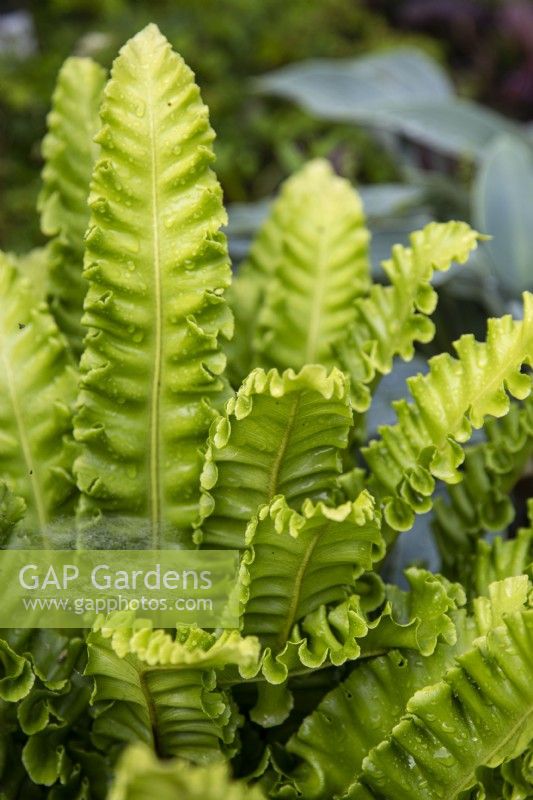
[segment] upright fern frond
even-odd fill
[[[510,405],[509,395],[519,399],[527,397],[531,390],[531,376],[520,372],[522,365],[533,363],[533,295],[524,293],[524,319],[517,321],[508,316],[489,320],[486,342],[476,342],[471,335],[465,335],[455,343],[456,359],[444,353],[429,360],[429,373],[408,379],[409,388],[415,402],[410,404],[401,399],[394,404],[398,420],[396,425],[379,428],[380,437],[362,451],[373,473],[374,488],[386,499],[385,515],[389,524],[398,531],[412,526],[413,511],[424,512],[430,509],[435,477],[450,483],[457,483],[462,478],[457,468],[465,458],[461,445],[471,436],[472,429],[481,427],[486,416],[502,417],[508,412]]]
[[[305,366],[298,374],[289,369],[281,375],[275,369],[267,372],[259,368],[250,373],[237,393],[228,403],[225,416],[213,423],[202,477],[201,528],[197,537],[204,547],[243,548],[246,526],[262,505],[270,503],[276,494],[284,494],[290,506],[298,510],[306,498],[327,500],[333,492],[336,478],[341,472],[341,451],[346,447],[352,422],[347,381],[341,372],[335,369],[328,373],[325,367]]]
[[[65,334],[76,356],[81,355],[84,330],[81,325],[82,308],[87,285],[82,276],[84,239],[89,217],[87,202],[90,181],[98,149],[93,140],[99,128],[99,109],[106,75],[104,69],[90,59],[73,57],[65,61],[60,71],[48,119],[48,132],[43,141],[43,154],[45,164],[42,175],[43,185],[39,198],[38,207],[41,214],[41,227],[44,234],[52,238],[48,251],[48,291],[51,309],[59,327]]]
[[[228,355],[228,371],[233,384],[237,388],[255,365],[256,357],[254,344],[257,333],[258,317],[264,302],[266,293],[270,280],[277,270],[282,250],[283,239],[281,232],[284,228],[284,215],[287,207],[283,191],[273,203],[269,214],[253,242],[248,256],[240,266],[229,290],[227,297],[235,318],[235,335],[226,345],[225,349]]]
[[[34,297],[32,288],[5,256],[0,254],[0,472],[0,477],[14,494],[23,499],[26,505],[25,525],[31,532],[44,534],[51,521],[70,510],[75,496],[75,486],[72,474],[74,451],[71,437],[72,411],[76,392],[77,378],[64,341],[46,307]]]
[[[260,314],[257,341],[259,362],[267,367],[299,369],[306,364],[317,363],[332,366],[331,343],[339,338],[354,319],[354,299],[367,291],[369,283],[368,247],[369,239],[360,198],[346,180],[336,177],[327,161],[317,160],[309,163],[286,183],[274,210],[272,219],[265,228],[260,241],[277,237],[279,244],[275,252],[276,262],[271,268],[271,275],[264,305]],[[254,259],[262,265],[262,249]],[[266,265],[257,268],[263,272],[269,269]]]
[[[351,377],[353,403],[359,412],[367,410],[370,400],[369,387],[377,376],[390,373],[394,357],[398,355],[405,360],[412,360],[415,342],[430,342],[434,334],[434,324],[428,317],[435,309],[438,295],[431,285],[434,271],[448,271],[453,261],[464,264],[475,247],[480,236],[465,223],[453,221],[446,223],[432,223],[410,235],[410,246],[395,245],[390,259],[383,262],[382,266],[390,282],[388,286],[373,284],[368,295],[356,301],[351,325],[342,338],[333,344],[339,366]]]
[[[219,376],[226,362],[218,343],[219,334],[231,336],[233,322],[222,295],[230,280],[226,241],[218,229],[226,220],[220,187],[211,169],[213,132],[193,74],[153,24],[125,44],[114,64],[101,111],[103,126],[97,138],[102,152],[94,172],[89,203],[91,210],[84,275],[89,284],[83,322],[89,329],[81,364],[82,376],[75,433],[84,448],[75,468],[82,494],[81,515],[121,514],[149,518],[155,547],[165,529],[171,528],[173,537],[187,533],[197,514],[202,457],[200,451],[215,413],[211,404],[224,387]]]

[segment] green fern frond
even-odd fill
[[[406,570],[405,575],[409,584],[409,591],[404,591],[393,585],[386,586],[386,603],[378,618],[369,625],[369,630],[362,644],[363,653],[386,651],[390,649],[413,649],[425,656],[431,655],[440,640],[454,645],[456,638],[456,632],[451,613],[466,603],[466,597],[460,584],[452,584],[440,576],[414,567]]]
[[[430,509],[435,477],[453,484],[462,479],[458,469],[465,457],[461,444],[468,440],[473,428],[480,428],[487,416],[502,417],[510,410],[509,395],[523,400],[531,392],[531,376],[520,372],[522,365],[533,363],[533,295],[524,293],[524,319],[515,321],[509,316],[488,320],[487,342],[478,342],[469,334],[455,342],[456,358],[444,353],[429,360],[429,373],[408,379],[409,388],[415,402],[410,404],[401,399],[394,404],[398,420],[395,425],[379,428],[380,437],[362,450],[372,472],[374,489],[385,499],[385,518],[394,530],[405,530],[411,527],[415,511],[421,513]]]
[[[508,415],[499,420],[487,420],[484,427],[487,437],[486,441],[466,450],[461,483],[446,487],[446,497],[437,497],[434,504],[433,530],[447,573],[468,582],[468,575],[463,568],[470,563],[478,540],[485,532],[505,530],[514,518],[515,512],[509,493],[520,478],[533,451],[533,403],[530,396],[523,404],[512,403]]]
[[[217,670],[229,665],[249,665],[257,659],[257,647],[254,641],[237,639],[230,634],[222,634],[222,644],[217,644],[217,638],[202,631],[177,630],[175,642],[165,633],[139,630],[125,633],[112,626],[91,633],[88,639],[89,654],[86,674],[96,679],[93,700],[97,705],[92,737],[99,748],[114,753],[128,743],[142,741],[161,757],[178,756],[196,763],[207,763],[234,754],[239,715],[229,693],[217,686]]]
[[[272,501],[277,494],[284,494],[290,506],[298,510],[305,499],[328,500],[334,491],[336,478],[341,472],[341,452],[347,445],[352,419],[347,381],[339,370],[317,366],[305,366],[297,375],[291,369],[280,375],[277,371],[254,370],[246,379],[234,398],[230,399],[225,415],[212,424],[201,482],[203,490],[200,527],[197,537],[204,547],[243,548],[246,525],[261,506]]]
[[[50,252],[52,245],[50,244],[44,247],[35,248],[24,254],[14,255],[10,253],[9,256],[19,271],[22,277],[26,278],[31,285],[36,300],[46,302],[49,289],[49,276],[48,272],[50,264]],[[79,270],[81,274],[81,262],[80,262]],[[81,314],[81,308],[79,312]]]
[[[270,505],[264,506],[250,523],[246,532],[247,549],[242,558],[239,580],[243,618],[243,630],[245,634],[258,636],[264,649],[260,667],[269,682],[280,683],[286,680],[289,672],[301,666],[315,668],[322,665],[327,658],[337,665],[360,652],[353,638],[366,635],[367,626],[358,604],[348,598],[353,593],[355,580],[383,555],[383,542],[380,531],[379,514],[369,493],[363,492],[357,500],[335,508],[306,501],[300,513],[292,510],[282,496],[275,498]],[[251,678],[256,670],[241,669],[241,674]],[[335,612],[326,612],[328,607],[336,606]]]
[[[227,630],[216,636],[194,626],[178,626],[174,638],[168,633],[160,629],[153,630],[146,621],[132,620],[129,626],[122,613],[96,624],[94,629],[99,631],[104,638],[110,639],[112,648],[121,659],[130,653],[150,666],[182,666],[192,665],[204,669],[209,669],[224,666],[229,663],[248,668],[257,663],[259,652],[259,641],[254,637],[242,638],[237,631]]]
[[[98,150],[93,140],[99,128],[99,109],[106,77],[105,70],[89,58],[72,57],[65,61],[59,74],[48,119],[48,132],[43,141],[43,154],[45,165],[42,174],[43,184],[38,203],[43,234],[53,239],[47,249],[48,263],[48,292],[51,298],[50,307],[58,325],[68,339],[76,356],[81,355],[84,330],[81,325],[82,308],[87,285],[82,277],[84,238],[89,218],[87,203],[91,176]]]
[[[367,291],[369,283],[368,247],[369,233],[365,226],[362,204],[359,197],[346,180],[336,176],[327,161],[316,160],[309,163],[285,183],[271,220],[266,224],[252,258],[255,271],[270,274],[265,300],[260,313],[256,341],[259,363],[267,367],[299,369],[306,364],[319,363],[332,366],[331,343],[339,338],[354,319],[354,300]],[[276,247],[268,247],[267,242],[275,238],[279,239]],[[271,266],[267,261],[268,257],[277,259]]]
[[[287,205],[283,190],[272,205],[269,215],[261,227],[251,246],[248,256],[240,266],[227,295],[227,299],[235,318],[235,335],[224,347],[228,357],[228,373],[233,384],[237,389],[255,365],[256,357],[254,343],[256,338],[259,313],[264,303],[268,286],[278,267],[282,251],[283,238],[281,234],[285,225],[284,215]]]
[[[31,285],[19,275],[17,269],[4,255],[0,253],[0,478],[16,496],[23,499],[26,505],[25,525],[31,533],[46,535],[46,528],[54,519],[72,509],[76,492],[72,472],[74,448],[70,433],[72,410],[75,398],[77,379],[66,345],[45,305],[35,299]]]
[[[447,673],[442,681],[419,691],[407,703],[407,713],[394,728],[389,738],[373,749],[365,759],[359,783],[350,788],[348,795],[352,800],[373,800],[377,795],[384,800],[425,800],[429,797],[458,798],[477,783],[477,770],[483,766],[496,767],[506,759],[517,757],[533,739],[533,668],[531,657],[533,650],[533,610],[507,616],[501,626],[490,631],[486,637],[476,641],[472,650],[457,658],[458,664]]]
[[[502,580],[506,576],[515,576],[530,573],[533,562],[533,531],[530,527],[519,531],[515,538],[504,541],[498,536],[490,543],[480,540],[477,544],[477,550],[471,571],[472,575],[472,595],[477,596],[483,596],[488,594],[490,586],[493,582]]]
[[[312,714],[304,720],[299,730],[288,742],[287,751],[300,760],[276,793],[275,797],[290,798],[302,797],[308,800],[330,800],[335,797],[351,797],[350,788],[364,771],[368,756],[388,737],[405,714],[411,698],[442,680],[455,666],[457,657],[470,651],[477,641],[479,648],[486,640],[481,634],[500,629],[506,613],[512,616],[533,613],[524,609],[525,594],[523,581],[510,578],[492,592],[484,612],[483,621],[493,623],[495,629],[479,629],[475,618],[466,616],[464,609],[453,614],[457,634],[453,642],[439,642],[430,657],[411,650],[389,650],[386,654],[360,661],[346,680],[326,695]],[[381,798],[380,789],[376,785],[377,797]]]
[[[7,548],[14,530],[17,525],[24,517],[26,510],[26,504],[23,498],[16,496],[9,488],[5,482],[0,482],[0,549]]]
[[[89,329],[83,354],[81,387],[75,433],[83,448],[75,467],[82,497],[81,516],[121,513],[150,519],[154,547],[168,528],[172,537],[187,535],[197,512],[203,444],[215,412],[211,404],[225,386],[219,376],[226,362],[218,343],[219,334],[231,336],[233,320],[221,294],[231,279],[225,240],[219,229],[226,220],[220,187],[211,169],[213,132],[192,73],[153,24],[126,43],[114,64],[101,111],[103,126],[97,137],[101,153],[94,172],[89,203],[91,210],[84,275],[89,285],[83,322]]]
[[[465,223],[453,221],[446,223],[432,223],[410,235],[410,247],[395,245],[390,259],[383,262],[382,266],[390,282],[389,286],[373,284],[367,297],[356,299],[353,319],[348,331],[334,345],[338,365],[350,376],[354,406],[360,412],[367,410],[370,400],[369,386],[377,376],[390,373],[394,357],[398,355],[405,360],[412,360],[415,342],[430,342],[434,335],[434,325],[428,317],[434,310],[437,303],[437,294],[431,285],[434,271],[447,271],[453,262],[465,263],[481,237]]]

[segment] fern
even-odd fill
[[[47,245],[25,255],[0,255],[0,549],[58,545],[57,530],[68,531],[68,547],[233,549],[240,565],[231,592],[240,616],[235,630],[204,631],[193,625],[162,631],[130,612],[98,619],[92,630],[6,629],[0,632],[0,800],[104,800],[285,798],[523,800],[532,792],[533,693],[532,529],[522,525],[522,510],[515,500],[529,490],[532,437],[533,295],[525,294],[523,317],[490,320],[485,343],[464,335],[449,353],[430,359],[428,373],[408,379],[412,400],[394,403],[398,420],[365,446],[361,414],[368,409],[381,376],[435,335],[433,274],[465,262],[483,237],[461,222],[433,223],[416,232],[383,263],[387,286],[372,282],[368,267],[369,236],[360,197],[324,160],[313,160],[286,182],[231,289],[221,190],[212,169],[214,134],[192,73],[152,24],[123,46],[104,90],[104,72],[88,59],[68,59],[59,76],[43,150],[46,161],[39,204]],[[443,576],[411,564],[401,586],[386,580],[398,571],[394,541],[434,506],[433,535],[443,557]],[[469,448],[466,444],[477,428],[483,432]],[[418,529],[432,536],[428,519]]]
[[[217,642],[216,637],[203,632],[198,637],[193,630],[178,630],[174,643],[161,632],[152,633],[147,628],[132,632],[131,640],[125,649],[125,632],[123,628],[113,635],[115,628],[104,628],[89,635],[89,656],[86,673],[96,678],[93,701],[100,704],[92,734],[97,746],[104,750],[135,741],[143,741],[161,757],[180,756],[196,763],[208,763],[234,751],[236,731],[239,721],[235,706],[229,694],[217,686],[216,670],[230,664],[251,664],[257,656],[253,641],[245,640]]]
[[[467,581],[468,577],[464,570],[469,564],[479,538],[487,531],[499,531],[505,529],[514,519],[514,507],[509,493],[520,478],[533,450],[533,406],[529,397],[522,405],[513,404],[507,416],[500,420],[488,420],[485,426],[487,441],[466,450],[461,482],[447,487],[447,498],[436,498],[433,528],[442,558],[448,573]]]
[[[335,369],[330,372],[319,366],[306,366],[297,374],[290,370],[281,375],[276,371],[253,370],[235,395],[228,403],[225,415],[212,424],[202,477],[201,530],[197,538],[203,545],[230,548],[243,546],[246,527],[261,505],[271,502],[277,494],[284,494],[291,506],[298,510],[305,499],[328,499],[335,487],[335,480],[341,470],[341,452],[347,445],[351,419],[347,383],[342,373]]]
[[[84,250],[83,241],[89,218],[87,201],[91,176],[98,149],[93,140],[99,126],[98,112],[105,80],[105,70],[89,59],[73,57],[66,60],[59,74],[51,111],[48,116],[48,132],[43,142],[43,154],[45,161],[42,177],[43,183],[38,205],[41,215],[41,227],[44,234],[52,238],[48,251],[48,292],[51,296],[50,307],[58,325],[68,338],[77,357],[81,354],[84,331],[81,325],[82,307],[87,286],[81,274]]]
[[[278,225],[278,259],[269,267],[272,275],[259,319],[257,348],[261,362],[269,367],[298,369],[309,363],[332,364],[330,348],[332,342],[339,338],[354,317],[354,300],[368,287],[368,233],[365,229],[361,201],[346,182],[335,176],[326,161],[311,162],[286,184],[278,208],[274,211]]]
[[[301,663],[308,667],[319,667],[328,655],[334,663],[343,663],[344,657],[339,635],[331,634],[328,641],[326,621],[321,614],[321,607],[339,603],[347,597],[357,578],[383,554],[379,523],[370,494],[362,493],[357,501],[334,508],[306,501],[300,514],[290,509],[282,496],[275,498],[270,505],[262,507],[247,529],[246,536],[247,551],[243,555],[240,578],[244,633],[258,635],[264,647],[262,669],[268,680],[277,684],[286,678],[289,670]],[[357,628],[360,636],[367,632],[364,621],[361,617]],[[265,572],[265,564],[270,557],[272,566]]]
[[[386,498],[385,513],[389,525],[399,530],[411,528],[414,510],[424,512],[431,507],[430,497],[434,489],[434,476],[452,484],[461,480],[457,469],[464,459],[461,444],[469,438],[473,428],[480,428],[488,415],[502,417],[509,411],[510,403],[507,392],[518,399],[524,399],[531,392],[531,377],[520,372],[522,365],[529,364],[533,356],[533,295],[524,293],[524,320],[516,321],[509,316],[489,321],[486,343],[479,343],[467,334],[454,344],[458,358],[443,354],[429,360],[429,374],[408,379],[408,383],[415,402],[398,401],[395,405],[398,421],[396,425],[380,428],[380,439],[374,441],[362,451],[373,473],[375,489]]]
[[[502,594],[497,592],[485,612],[485,620],[490,619],[490,625],[481,631],[474,618],[459,612],[455,618],[457,636],[454,642],[440,643],[429,657],[423,658],[415,652],[392,650],[386,654],[360,663],[345,682],[326,696],[314,713],[304,721],[299,731],[288,743],[288,751],[299,757],[300,762],[279,789],[278,796],[288,798],[300,794],[309,799],[356,796],[364,791],[357,783],[360,776],[366,774],[367,757],[382,750],[387,737],[395,732],[412,698],[432,696],[432,689],[449,674],[454,674],[456,659],[463,654],[470,654],[476,645],[480,650],[485,641],[476,639],[480,633],[487,635],[501,630],[505,612],[530,619],[531,612],[524,610],[525,595],[523,583],[509,580],[505,584],[507,599],[501,606]],[[421,781],[419,792],[430,788]],[[380,786],[373,785],[379,796]],[[391,757],[391,768],[397,762]],[[440,712],[437,706],[435,720]]]
[[[527,667],[533,644],[533,611],[508,616],[502,626],[492,631],[470,651],[459,658],[457,666],[450,670],[442,681],[415,694],[407,705],[408,714],[393,729],[390,739],[376,747],[365,760],[359,785],[352,786],[348,795],[353,798],[373,798],[378,791],[382,798],[426,798],[428,789],[435,798],[445,790],[449,798],[456,798],[476,784],[476,769],[482,766],[496,766],[520,753],[533,737],[533,694],[527,674]]]
[[[225,361],[218,344],[218,335],[231,335],[232,321],[221,294],[231,279],[225,240],[219,229],[226,218],[222,205],[221,190],[211,169],[213,132],[191,72],[152,24],[130,41],[122,50],[113,67],[101,111],[103,126],[97,137],[101,153],[94,172],[90,198],[91,217],[87,240],[84,276],[89,285],[83,322],[89,330],[81,363],[82,376],[75,436],[84,446],[75,468],[82,495],[81,515],[126,514],[149,518],[154,547],[170,529],[170,537],[186,534],[197,513],[201,447],[215,413],[211,403],[223,387],[220,375]]]
[[[450,222],[445,224],[431,223],[422,230],[411,234],[409,248],[395,245],[390,259],[383,262],[382,266],[391,284],[387,286],[373,284],[367,296],[356,300],[353,323],[333,346],[341,366],[351,377],[354,406],[360,412],[367,410],[370,400],[369,384],[375,381],[377,375],[387,374],[391,370],[394,356],[398,355],[407,361],[413,357],[415,342],[430,342],[434,335],[434,325],[428,317],[436,307],[437,295],[431,284],[434,271],[447,271],[453,262],[464,263],[477,245],[479,235],[463,222]]]
[[[26,508],[25,524],[28,529],[40,534],[46,542],[48,526],[60,515],[72,510],[76,487],[72,476],[73,444],[70,437],[72,408],[76,389],[76,375],[65,344],[47,308],[34,297],[30,282],[18,274],[16,267],[6,256],[0,254],[0,336],[1,382],[2,386],[0,406],[0,478],[15,495],[23,500]]]

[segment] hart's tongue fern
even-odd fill
[[[136,800],[276,798],[379,800],[527,797],[530,791],[533,726],[533,616],[530,580],[533,533],[525,528],[514,539],[483,542],[483,533],[510,523],[514,512],[509,496],[533,450],[529,403],[533,341],[533,296],[525,294],[523,317],[489,320],[486,343],[464,336],[449,353],[430,360],[427,374],[409,380],[412,401],[397,401],[397,423],[381,427],[377,439],[357,451],[379,379],[434,335],[432,274],[466,261],[481,237],[463,222],[432,223],[394,250],[383,266],[390,285],[372,283],[368,267],[368,236],[360,196],[321,159],[310,163],[284,185],[231,290],[221,191],[212,169],[214,134],[192,73],[153,24],[134,37],[120,52],[106,87],[102,70],[87,59],[69,59],[61,71],[49,119],[40,207],[47,247],[26,257],[0,256],[0,547],[40,534],[40,544],[56,544],[55,531],[67,525],[84,545],[237,549],[241,561],[235,590],[240,608],[240,630],[208,632],[184,625],[165,632],[137,619],[118,629],[103,620],[87,632],[3,630],[0,640],[0,800]],[[378,573],[396,538],[432,507],[437,480],[451,487],[436,503],[435,526],[445,575],[410,567],[404,588],[385,584]],[[473,429],[484,427],[488,439],[467,447]]]

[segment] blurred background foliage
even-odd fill
[[[433,218],[464,217],[496,236],[481,261],[441,291],[441,307],[450,332],[436,346],[442,348],[465,328],[479,329],[487,312],[502,313],[524,288],[533,288],[533,271],[528,254],[533,250],[533,180],[532,129],[526,125],[533,115],[533,2],[524,0],[243,0],[2,0],[0,22],[0,247],[21,252],[42,243],[35,211],[41,165],[40,145],[57,71],[68,54],[89,55],[108,67],[117,48],[148,21],[155,21],[195,71],[217,132],[217,170],[232,209],[230,230],[233,256],[242,257],[280,182],[310,157],[327,156],[337,171],[361,186],[374,237],[374,265],[377,270],[391,243]],[[328,75],[316,79],[316,66],[330,63]],[[468,307],[454,314],[459,297]]]
[[[287,104],[260,96],[251,91],[251,78],[291,62],[319,56],[338,57],[354,55],[409,39],[437,54],[439,50],[426,35],[397,32],[385,16],[354,0],[186,0],[34,0],[11,3],[3,1],[0,19],[0,178],[2,189],[0,203],[0,240],[4,248],[25,249],[39,241],[34,211],[40,165],[40,144],[45,128],[45,118],[58,69],[68,54],[89,55],[108,67],[117,48],[148,21],[156,21],[177,50],[194,69],[217,132],[217,168],[228,202],[252,200],[274,192],[282,179],[312,155],[329,155],[343,174],[366,182],[383,181],[395,175],[392,163],[370,137],[348,125],[330,126]]]

